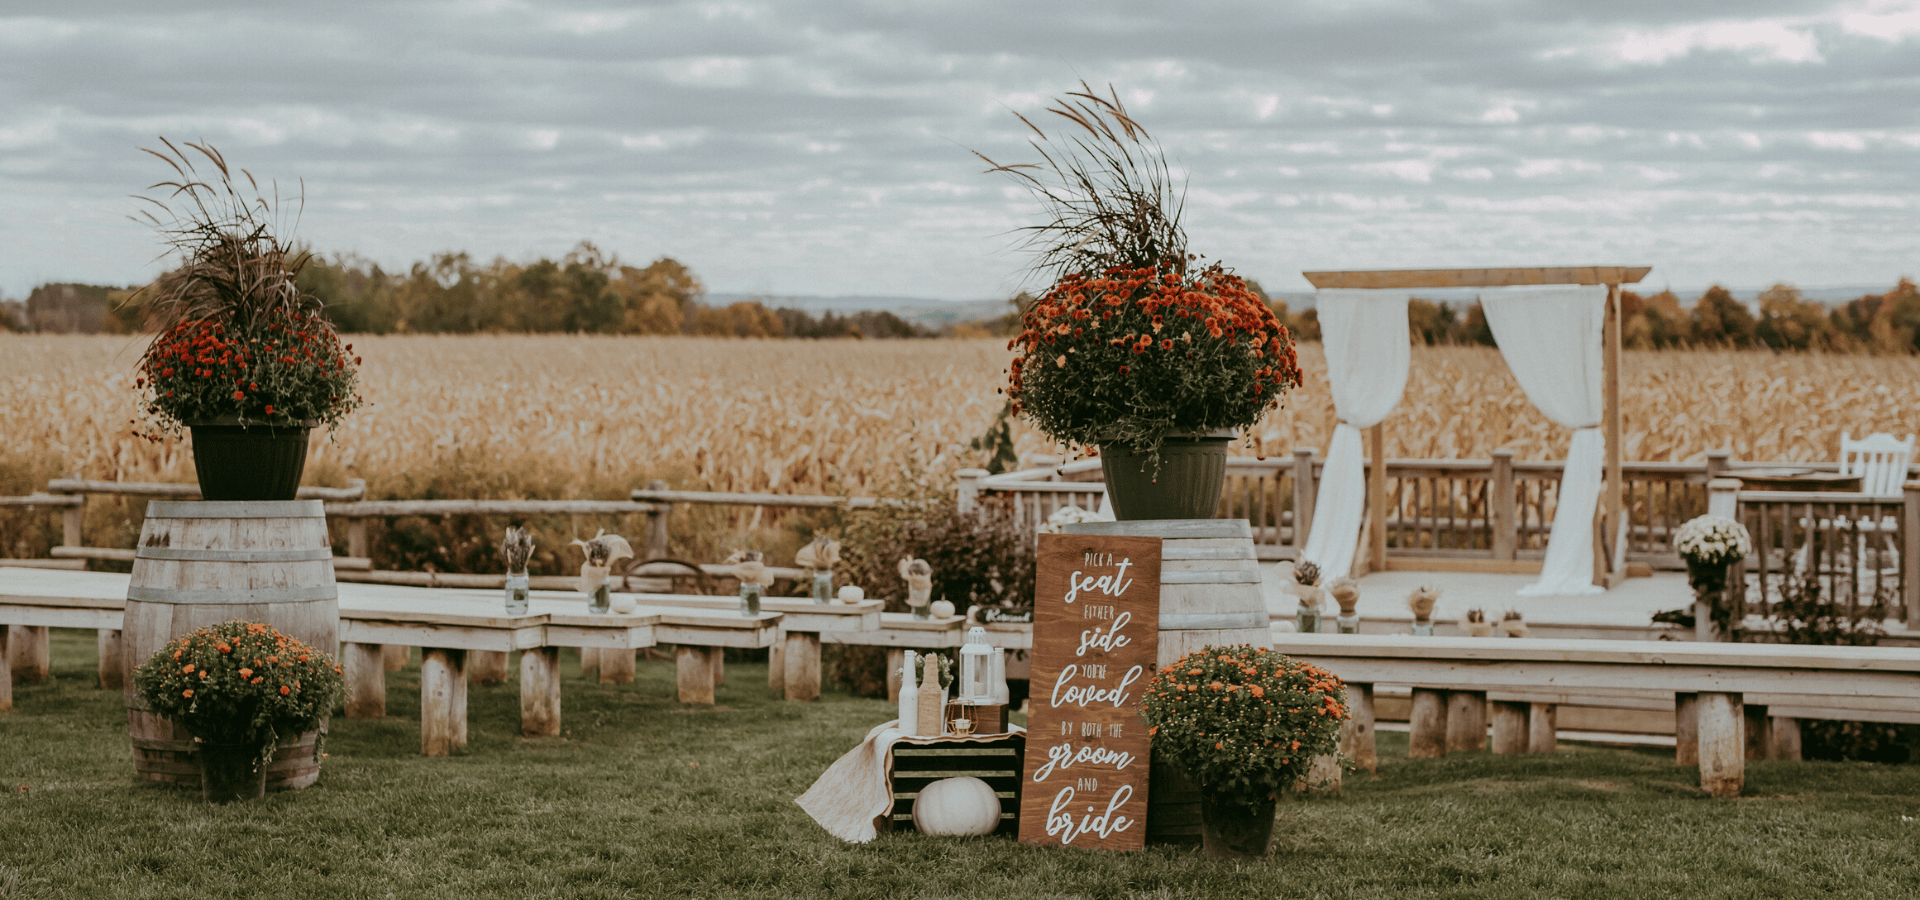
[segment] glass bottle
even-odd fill
[[[759,584],[744,583],[740,584],[741,613],[746,616],[754,616],[760,614],[761,588]]]
[[[1297,609],[1296,617],[1297,631],[1301,633],[1319,633],[1321,615],[1318,609],[1302,606]]]
[[[508,573],[505,580],[504,601],[506,614],[512,616],[527,615],[529,610],[530,578],[527,572]]]
[[[1411,634],[1415,636],[1433,636],[1433,624],[1431,620],[1415,620],[1413,624]]]
[[[611,584],[610,580],[603,580],[595,588],[589,599],[588,612],[594,615],[603,615],[608,613],[611,605],[610,596]]]
[[[811,577],[811,599],[818,604],[825,604],[831,602],[834,597],[833,572],[829,569],[814,570]]]
[[[1337,629],[1340,634],[1358,634],[1359,617],[1356,613],[1351,615],[1341,615],[1336,618]]]

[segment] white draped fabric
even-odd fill
[[[1603,285],[1570,287],[1493,289],[1479,295],[1488,324],[1509,367],[1530,401],[1555,423],[1574,429],[1560,486],[1556,512],[1540,579],[1518,591],[1521,596],[1600,594],[1604,589],[1593,584],[1593,520],[1600,496],[1604,462],[1604,439],[1599,427],[1604,413],[1602,341],[1607,290]]]
[[[1339,421],[1329,447],[1314,506],[1314,513],[1302,559],[1314,562],[1327,579],[1348,574],[1353,565],[1364,515],[1365,493],[1364,458],[1360,430],[1383,421],[1404,394],[1410,366],[1410,339],[1407,309],[1409,295],[1407,291],[1330,289],[1317,292],[1316,304],[1331,391]]]

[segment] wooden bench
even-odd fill
[[[827,633],[865,634],[880,628],[882,600],[863,600],[856,603],[818,603],[809,598],[763,598],[760,604],[762,614],[780,615],[779,633],[769,647],[769,688],[788,700],[805,702],[818,699],[821,688],[821,645]],[[737,596],[640,593],[633,595],[641,610],[674,607],[737,613],[741,602]],[[716,681],[724,676],[720,654],[712,657]]]
[[[1770,702],[1819,707],[1832,701],[1907,713],[1920,713],[1920,653],[1904,648],[1629,641],[1554,640],[1275,633],[1274,650],[1324,667],[1347,682],[1354,718],[1349,751],[1364,768],[1373,758],[1373,689],[1378,683],[1413,686],[1410,756],[1427,757],[1487,746],[1486,695],[1491,691],[1532,689],[1568,692],[1624,690],[1672,692],[1677,706],[1677,762],[1699,765],[1702,789],[1715,796],[1736,796],[1743,786],[1749,727],[1745,696],[1764,695]],[[1493,705],[1491,727],[1495,753],[1551,751],[1553,728],[1551,704],[1507,700]]]

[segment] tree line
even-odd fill
[[[463,252],[441,253],[397,273],[354,255],[315,256],[299,275],[299,285],[319,298],[337,329],[354,333],[552,332],[786,338],[975,336],[1017,333],[1020,314],[1034,299],[1025,292],[1011,299],[1007,315],[930,330],[886,311],[815,314],[749,300],[709,306],[701,280],[683,264],[666,257],[634,267],[584,241],[562,257],[518,264],[499,257],[482,264]],[[1753,310],[1716,285],[1687,305],[1668,289],[1650,294],[1622,291],[1622,341],[1629,348],[1725,347],[1900,354],[1920,351],[1920,288],[1904,277],[1889,291],[1830,306],[1806,298],[1793,286],[1778,284],[1761,293]],[[0,301],[0,329],[45,332],[139,332],[147,322],[136,288],[63,283],[37,286],[25,301]],[[1412,339],[1428,344],[1495,344],[1481,306],[1415,298],[1408,304]],[[1315,309],[1294,311],[1250,280],[1249,287],[1267,302],[1301,342],[1318,342],[1320,335]]]

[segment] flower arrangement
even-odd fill
[[[276,235],[280,205],[277,184],[270,202],[250,173],[239,169],[250,190],[243,193],[223,156],[209,144],[185,144],[218,174],[204,182],[189,154],[162,138],[168,152],[146,151],[166,162],[179,178],[151,186],[168,191],[165,199],[142,197],[153,206],[141,215],[179,256],[181,264],[135,294],[160,332],[139,361],[141,434],[153,440],[181,433],[183,426],[230,419],[243,426],[335,426],[358,405],[356,357],[323,316],[317,299],[299,289],[295,279],[311,257]]]
[[[1194,782],[1209,800],[1250,804],[1273,797],[1300,780],[1308,772],[1313,757],[1335,752],[1341,722],[1349,717],[1343,682],[1328,672],[1262,647],[1209,647],[1186,654],[1170,666],[1160,669],[1145,689],[1141,712],[1153,738],[1153,751]]]
[[[315,730],[344,696],[342,670],[330,656],[267,625],[235,620],[204,627],[170,642],[134,671],[134,685],[153,713],[181,725],[204,743],[251,745],[260,749],[258,759],[264,759],[283,738]]]
[[[1029,417],[1043,433],[1069,444],[1116,447],[1156,459],[1167,436],[1248,427],[1258,422],[1301,379],[1290,333],[1245,282],[1218,264],[1197,267],[1179,219],[1184,205],[1159,146],[1122,106],[1115,91],[1103,98],[1084,85],[1047,110],[1073,126],[1059,143],[1023,116],[1043,164],[1000,164],[982,155],[993,171],[1012,176],[1044,204],[1050,219],[1026,229],[1036,270],[1050,277],[1053,286],[1022,315],[1022,332],[1014,338],[1008,393],[1013,413]]]
[[[1745,558],[1753,549],[1749,532],[1737,521],[1717,515],[1703,515],[1684,522],[1675,532],[1674,543],[1677,552],[1687,563],[1705,566],[1724,566]]]

